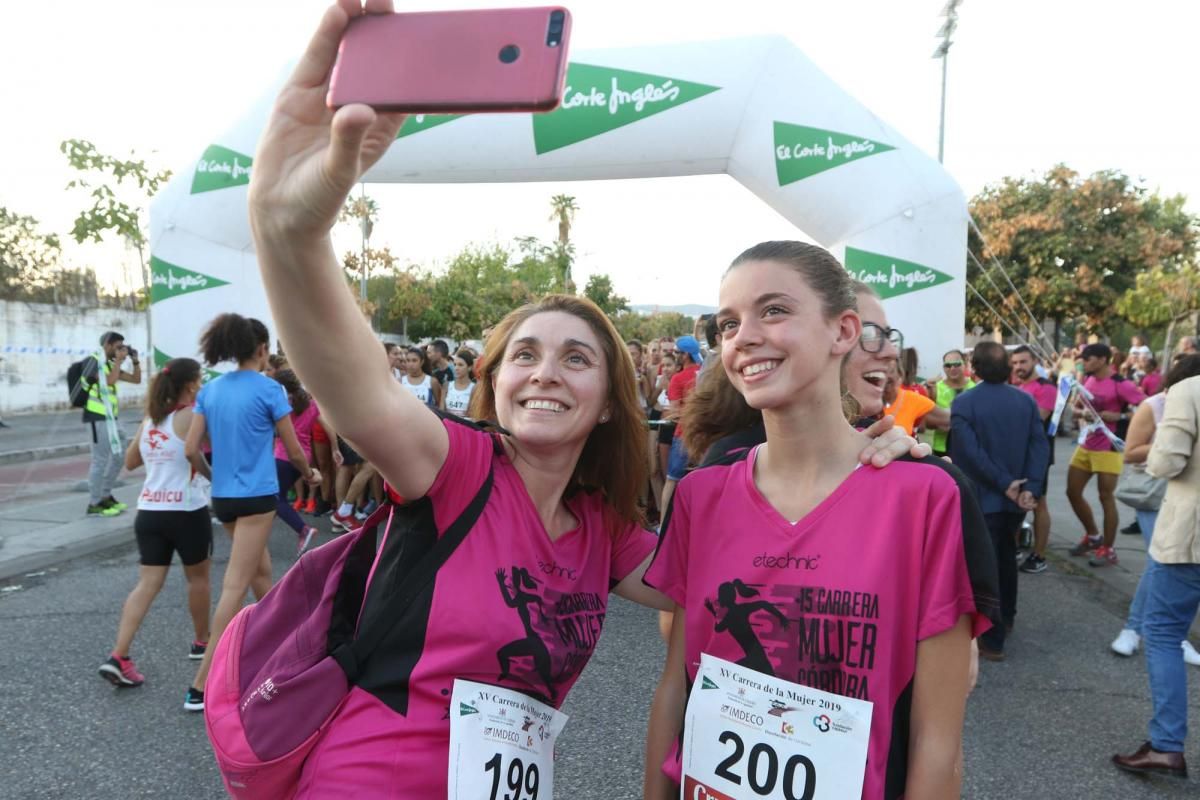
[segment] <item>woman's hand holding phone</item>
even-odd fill
[[[293,248],[326,239],[349,193],[362,175],[384,155],[403,123],[405,114],[379,113],[364,104],[347,105],[333,112],[325,105],[330,75],[343,33],[351,18],[363,14],[392,13],[393,0],[366,0],[365,9],[358,0],[340,0],[325,13],[311,41],[277,99],[255,156],[249,194],[250,219],[257,237],[288,241]]]

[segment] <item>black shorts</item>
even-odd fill
[[[211,557],[213,544],[211,521],[206,507],[191,511],[138,510],[135,520],[135,531],[141,564],[147,566],[170,566],[174,552],[178,552],[183,565],[191,566],[202,562]]]
[[[659,426],[658,431],[658,444],[668,446],[672,444],[676,427],[676,422]]]
[[[272,495],[255,497],[231,498],[212,498],[212,512],[221,523],[231,523],[240,518],[273,512],[276,510],[277,497]]]
[[[338,439],[338,448],[342,455],[344,465],[351,466],[364,463],[363,457],[356,452],[346,441],[339,436]]]

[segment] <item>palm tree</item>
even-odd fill
[[[352,198],[348,200],[339,214],[339,221],[350,222],[357,220],[362,234],[362,239],[360,265],[361,270],[360,283],[360,300],[365,303],[367,295],[368,257],[368,247],[373,228],[374,222],[378,219],[379,207],[375,200],[365,195],[365,185],[361,185],[362,189],[358,198]]]
[[[574,293],[574,288],[571,276],[571,245],[569,237],[574,217],[579,208],[574,197],[568,195],[561,194],[551,197],[552,212],[549,221],[558,223],[558,256],[563,268],[561,291]]]

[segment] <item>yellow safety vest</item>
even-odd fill
[[[966,384],[960,391],[950,387],[943,381],[939,381],[936,385],[936,391],[935,402],[938,407],[949,409],[954,399],[964,391],[972,388],[977,384],[969,378]],[[937,430],[933,432],[932,448],[935,454],[946,454],[949,435],[949,431]]]
[[[95,356],[98,365],[97,380],[89,386],[88,394],[85,409],[88,413],[103,417],[107,416],[103,399],[100,392],[107,391],[113,419],[117,418],[119,407],[116,384],[109,386],[107,382],[109,371],[106,359],[102,353]]]

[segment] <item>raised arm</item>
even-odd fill
[[[448,455],[448,437],[439,419],[392,378],[385,355],[347,288],[331,242],[330,231],[348,195],[363,173],[380,159],[395,138],[404,118],[401,114],[377,114],[365,105],[349,105],[334,113],[324,106],[330,72],[343,31],[351,17],[364,13],[358,0],[341,0],[326,13],[300,62],[280,93],[259,146],[249,192],[250,223],[272,315],[293,366],[333,424],[406,497],[424,496]],[[391,1],[367,0],[369,13],[391,12]]]

